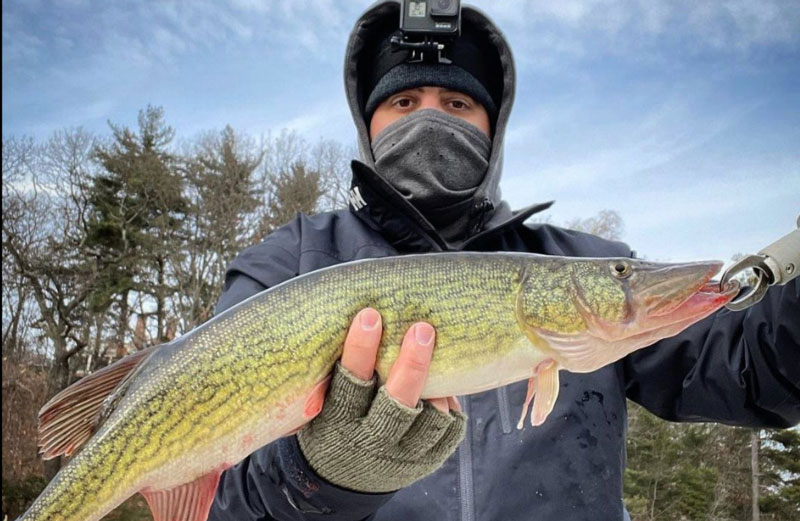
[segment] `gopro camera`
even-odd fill
[[[456,37],[460,34],[461,11],[460,0],[403,0],[401,7],[400,30],[407,37],[421,36],[436,37]]]
[[[452,63],[447,57],[447,45],[460,35],[461,25],[461,9],[460,0],[403,0],[401,3],[399,32],[390,39],[394,50],[406,49],[411,51],[409,62],[429,61],[443,63]]]

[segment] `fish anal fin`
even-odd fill
[[[541,363],[536,369],[536,373],[534,387],[535,398],[533,408],[531,415],[531,422],[532,426],[537,426],[542,425],[552,410],[559,393],[559,366],[553,361],[549,361]]]
[[[38,443],[42,457],[47,460],[62,455],[70,456],[82,446],[96,430],[100,413],[106,400],[135,369],[152,353],[154,348],[150,348],[130,355],[82,379],[58,393],[45,404],[39,412]]]
[[[206,521],[217,489],[220,476],[225,467],[221,467],[190,482],[168,489],[155,490],[149,489],[144,489],[140,491],[147,501],[155,521]]]

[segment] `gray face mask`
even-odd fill
[[[488,167],[491,145],[491,140],[474,125],[436,109],[424,109],[412,113],[390,124],[376,136],[371,145],[377,172],[406,198],[440,231],[452,228],[456,234],[461,227],[452,225],[468,218],[462,204],[469,201],[484,178]]]

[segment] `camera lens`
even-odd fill
[[[455,16],[458,14],[459,6],[459,0],[436,0],[431,6],[431,15],[436,16]]]

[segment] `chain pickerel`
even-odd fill
[[[145,496],[157,521],[205,521],[222,471],[260,447],[303,426],[321,407],[325,382],[341,352],[348,326],[359,310],[370,305],[381,313],[384,328],[377,368],[378,376],[385,380],[407,329],[416,321],[427,321],[436,328],[436,346],[423,398],[466,395],[529,378],[528,394],[519,427],[534,396],[531,419],[535,426],[545,421],[559,393],[559,371],[592,372],[660,339],[674,335],[732,300],[738,288],[709,283],[722,265],[718,262],[663,264],[623,258],[574,258],[511,253],[443,253],[372,259],[337,265],[300,276],[257,294],[171,342],[132,355],[80,381],[55,396],[40,412],[40,445],[44,458],[75,454],[21,518],[26,521],[96,521],[137,491]]]

